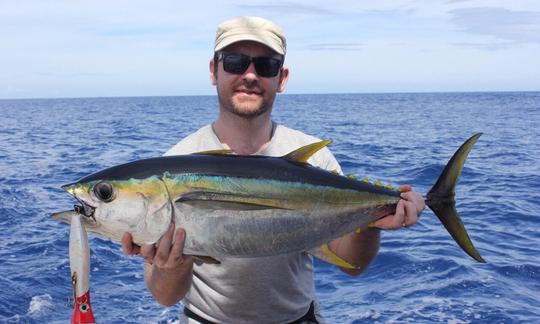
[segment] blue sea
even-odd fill
[[[359,277],[351,278],[329,265],[316,261],[316,287],[323,312],[330,323],[539,323],[540,317],[540,92],[510,92],[502,93],[344,94],[314,95],[281,95],[276,99],[274,120],[318,137],[334,140],[330,147],[346,172],[392,184],[412,184],[416,191],[427,192],[452,154],[468,137],[478,132],[484,133],[469,156],[456,191],[457,207],[472,239],[487,263],[476,263],[456,245],[430,210],[424,212],[418,225],[404,230],[383,232],[380,252],[368,270]],[[51,213],[71,208],[75,202],[59,187],[100,169],[138,159],[159,156],[179,140],[215,118],[217,110],[216,96],[185,97],[94,98],[62,99],[0,100],[0,323],[67,323],[73,310],[66,300],[72,295],[68,256],[68,226],[50,219]],[[165,308],[155,302],[143,283],[143,262],[139,257],[126,257],[118,244],[90,235],[91,257],[91,288],[95,318],[100,323],[175,323],[182,306]]]

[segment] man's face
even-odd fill
[[[284,68],[276,77],[262,77],[257,74],[253,63],[251,63],[245,72],[241,74],[234,74],[224,71],[222,61],[216,62],[210,61],[210,71],[212,84],[216,85],[219,101],[222,108],[239,116],[247,118],[253,118],[261,115],[271,110],[276,94],[284,90],[288,77],[288,69]],[[222,52],[243,54],[253,57],[279,57],[272,50],[265,46],[255,42],[243,41],[231,45],[224,49]],[[218,64],[217,71],[214,68],[214,64]]]

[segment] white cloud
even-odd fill
[[[540,11],[515,11],[502,8],[482,7],[474,7],[476,8],[457,9],[450,12],[452,16],[451,21],[460,30],[468,33],[493,36],[499,39],[520,43],[540,43]]]

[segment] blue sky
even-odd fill
[[[14,1],[0,0],[0,35],[2,50],[0,56],[0,98],[30,98],[183,95],[203,95],[216,93],[208,78],[208,66],[217,25],[224,20],[239,15],[256,15],[275,20],[285,31],[288,42],[287,64],[292,71],[287,93],[403,92],[460,91],[491,91],[540,90],[540,1],[477,0],[341,1],[203,1],[56,1],[40,0]]]

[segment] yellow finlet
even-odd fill
[[[370,184],[370,182],[368,178],[366,177],[362,179],[362,182],[367,183],[365,184]]]
[[[394,188],[391,184],[388,184],[386,187],[386,189],[391,190],[395,189]]]
[[[348,178],[352,180],[356,180],[357,178],[357,176],[353,174],[351,174],[347,175]]]
[[[336,169],[334,169],[330,171],[331,173],[335,174],[339,174],[339,171]]]
[[[307,163],[308,159],[314,154],[318,151],[326,146],[332,142],[329,140],[325,140],[318,142],[307,145],[304,146],[287,154],[282,158],[297,162]]]
[[[382,182],[378,181],[376,181],[374,185],[378,187],[383,187],[383,186]]]

